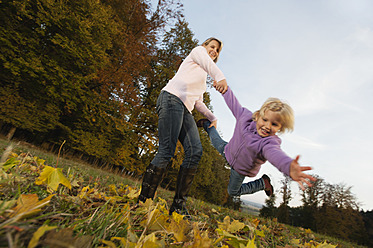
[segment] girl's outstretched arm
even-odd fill
[[[307,174],[303,173],[303,171],[312,170],[312,168],[308,166],[300,166],[298,162],[300,156],[299,155],[291,162],[290,167],[290,177],[299,184],[301,189],[304,190],[305,190],[305,188],[303,184],[304,183],[311,187],[312,187],[312,185],[311,181],[316,181],[316,178],[313,177]]]

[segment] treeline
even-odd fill
[[[55,152],[63,145],[63,154],[77,157],[99,166],[116,168],[131,175],[140,176],[153,157],[157,147],[157,117],[155,109],[156,101],[161,89],[174,74],[182,60],[198,43],[183,16],[183,7],[179,0],[159,0],[157,6],[151,6],[151,1],[143,0],[64,0],[60,1],[38,0],[6,0],[0,2],[0,37],[1,41],[0,54],[0,129],[2,134],[22,140]],[[206,136],[202,135],[204,153],[197,176],[191,193],[199,198],[218,204],[224,204],[228,199],[226,190],[229,173],[224,167],[225,162],[210,144]],[[182,160],[182,149],[180,145],[162,186],[172,189],[175,185],[177,172]],[[205,103],[210,104],[209,94],[205,93]],[[196,118],[201,118],[199,114],[195,112]]]
[[[373,246],[373,211],[366,212],[359,210],[359,204],[355,196],[350,189],[353,187],[342,184],[332,184],[328,183],[323,179],[316,175],[314,175],[317,179],[313,187],[307,187],[306,190],[301,192],[302,206],[296,207],[290,207],[289,203],[292,198],[292,193],[290,187],[291,179],[287,178],[282,180],[282,186],[279,193],[281,198],[279,207],[275,206],[276,197],[274,194],[266,200],[266,205],[260,210],[260,215],[264,217],[275,217],[282,223],[308,228],[318,233],[324,234],[345,240],[354,242],[371,247]]]

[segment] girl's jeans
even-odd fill
[[[185,168],[197,168],[197,167],[202,155],[202,147],[198,130],[193,116],[187,109],[181,100],[177,96],[162,90],[158,98],[156,107],[158,116],[159,117],[158,124],[159,146],[158,151],[151,163],[156,166],[165,169],[174,155],[178,139],[184,147],[185,157],[181,166]]]
[[[261,190],[264,190],[265,186],[264,181],[262,178],[246,183],[242,183],[246,177],[238,173],[231,166],[231,171],[229,183],[228,188],[228,192],[230,196],[239,196],[245,194],[251,194]],[[203,127],[208,134],[213,145],[221,155],[225,158],[225,154],[224,151],[225,147],[228,143],[222,139],[217,130],[213,127],[209,128],[211,121],[204,121]]]

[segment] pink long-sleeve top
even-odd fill
[[[226,78],[225,76],[209,56],[206,49],[202,46],[198,46],[192,50],[190,54],[184,59],[175,75],[162,90],[164,90],[180,98],[190,113],[195,108],[211,121],[218,119],[215,116],[207,107],[203,102],[203,93],[206,92],[207,87],[206,83],[207,75],[209,75],[218,82]]]

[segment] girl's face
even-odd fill
[[[264,112],[264,116],[259,116],[257,122],[256,127],[258,134],[262,137],[266,137],[275,135],[281,128],[282,127],[278,113],[274,112],[270,110],[268,110]]]
[[[218,50],[220,47],[219,43],[215,40],[212,40],[208,45],[204,45],[204,46],[207,51],[208,55],[210,56],[213,61],[217,58],[219,53]]]

